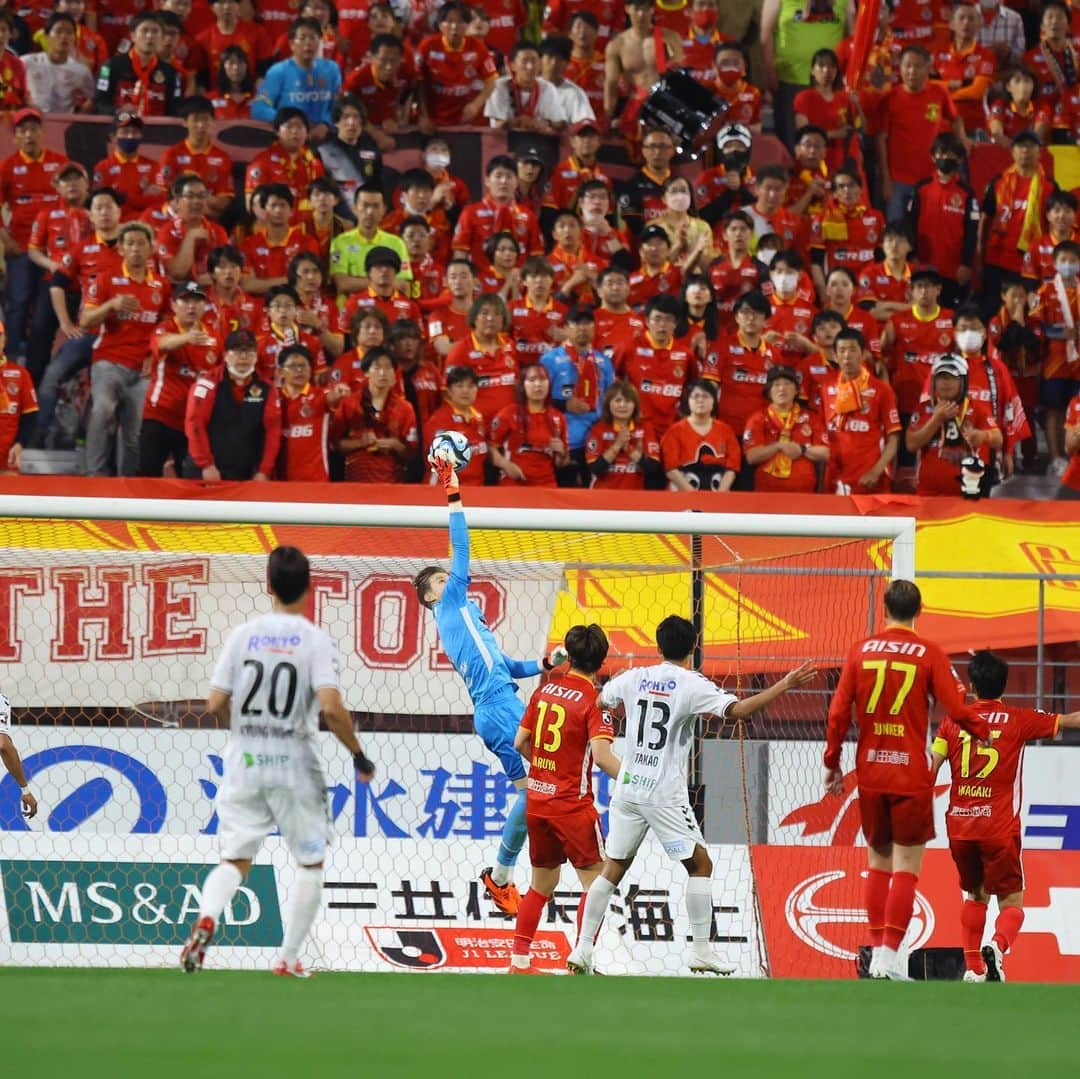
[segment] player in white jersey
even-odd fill
[[[272,969],[276,975],[307,976],[297,956],[318,912],[322,894],[324,857],[330,834],[325,782],[315,745],[321,711],[328,728],[352,755],[356,773],[364,782],[374,775],[374,766],[363,754],[341,696],[337,644],[303,615],[310,584],[309,559],[296,547],[278,547],[269,556],[267,577],[274,608],[234,630],[226,642],[212,676],[206,711],[215,717],[230,720],[230,735],[224,758],[224,776],[216,799],[222,860],[204,882],[199,917],[181,954],[181,965],[186,972],[199,971],[219,919],[243,881],[265,838],[277,827],[299,865],[282,950]]]
[[[20,788],[20,798],[23,815],[28,818],[35,817],[37,810],[37,801],[30,791],[19,753],[11,738],[11,706],[7,697],[0,693],[0,760]]]
[[[609,829],[603,870],[589,888],[576,944],[568,959],[568,969],[575,974],[591,974],[594,942],[612,896],[632,862],[647,831],[651,830],[671,858],[682,862],[689,875],[685,900],[693,940],[689,964],[691,971],[730,974],[709,945],[712,917],[711,860],[688,797],[687,770],[696,719],[705,715],[736,719],[745,718],[792,688],[808,685],[817,673],[812,664],[803,664],[762,692],[741,701],[690,668],[696,636],[693,624],[683,618],[671,615],[658,624],[656,640],[663,662],[651,667],[626,669],[602,687],[600,705],[625,716],[626,744],[609,811]]]

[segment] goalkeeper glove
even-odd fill
[[[451,461],[440,454],[436,453],[431,463],[438,479],[448,496],[459,491],[459,479]]]
[[[367,758],[363,751],[361,750],[353,754],[353,759],[354,769],[356,773],[361,779],[369,780],[375,775],[375,766],[373,762]]]
[[[567,662],[568,658],[568,654],[565,648],[561,645],[556,647],[543,659],[542,664],[545,670],[549,671],[556,667],[560,666]]]

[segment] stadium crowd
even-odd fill
[[[80,415],[87,474],[423,483],[423,449],[437,430],[462,430],[474,449],[462,483],[854,493],[984,494],[1018,470],[1060,478],[1059,497],[1080,497],[1080,242],[1077,194],[1054,183],[1048,145],[1074,143],[1080,130],[1080,12],[1064,2],[881,0],[880,17],[860,41],[855,0],[766,0],[752,24],[753,6],[709,0],[552,0],[543,10],[519,0],[432,4],[422,0],[161,0],[154,11],[141,0],[60,0],[21,8],[0,0],[0,106],[9,112],[16,151],[0,164],[5,283],[0,462],[18,472],[24,447],[56,445],[58,411]],[[667,130],[641,124],[639,113],[659,75],[682,67],[727,106],[724,125],[703,164]],[[472,126],[564,140],[553,170],[533,144],[487,158],[480,192],[459,179],[446,129]],[[44,144],[44,116],[74,111],[111,116],[109,155],[96,164],[71,160]],[[231,157],[211,136],[213,121],[248,118],[271,125],[275,140],[248,162],[239,191]],[[147,117],[179,117],[186,135],[156,159],[141,152]],[[995,144],[1009,163],[980,191],[969,186],[969,157],[980,143]],[[386,184],[382,157],[410,130],[425,136],[412,165]],[[792,165],[756,162],[764,127],[786,143]],[[599,156],[617,142],[634,167],[616,183]]]

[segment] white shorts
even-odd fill
[[[297,788],[259,788],[224,790],[218,795],[215,804],[218,813],[221,856],[227,860],[254,860],[265,839],[277,826],[295,860],[302,865],[314,865],[323,862],[332,831],[328,808],[325,785],[305,784]]]
[[[606,855],[617,860],[626,860],[634,857],[647,831],[651,830],[671,859],[681,861],[691,857],[696,846],[706,844],[689,802],[672,805],[649,805],[616,799],[611,802],[609,809],[609,830],[605,845]]]

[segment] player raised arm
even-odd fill
[[[761,692],[738,701],[729,708],[726,718],[746,718],[767,705],[780,696],[794,689],[802,688],[813,682],[817,674],[817,669],[811,662],[806,662],[791,671]]]
[[[35,817],[37,810],[37,801],[30,791],[19,753],[10,736],[11,723],[10,725],[11,710],[10,703],[5,696],[0,695],[0,757],[6,770],[11,774],[21,791],[20,797],[23,815],[29,818]]]

